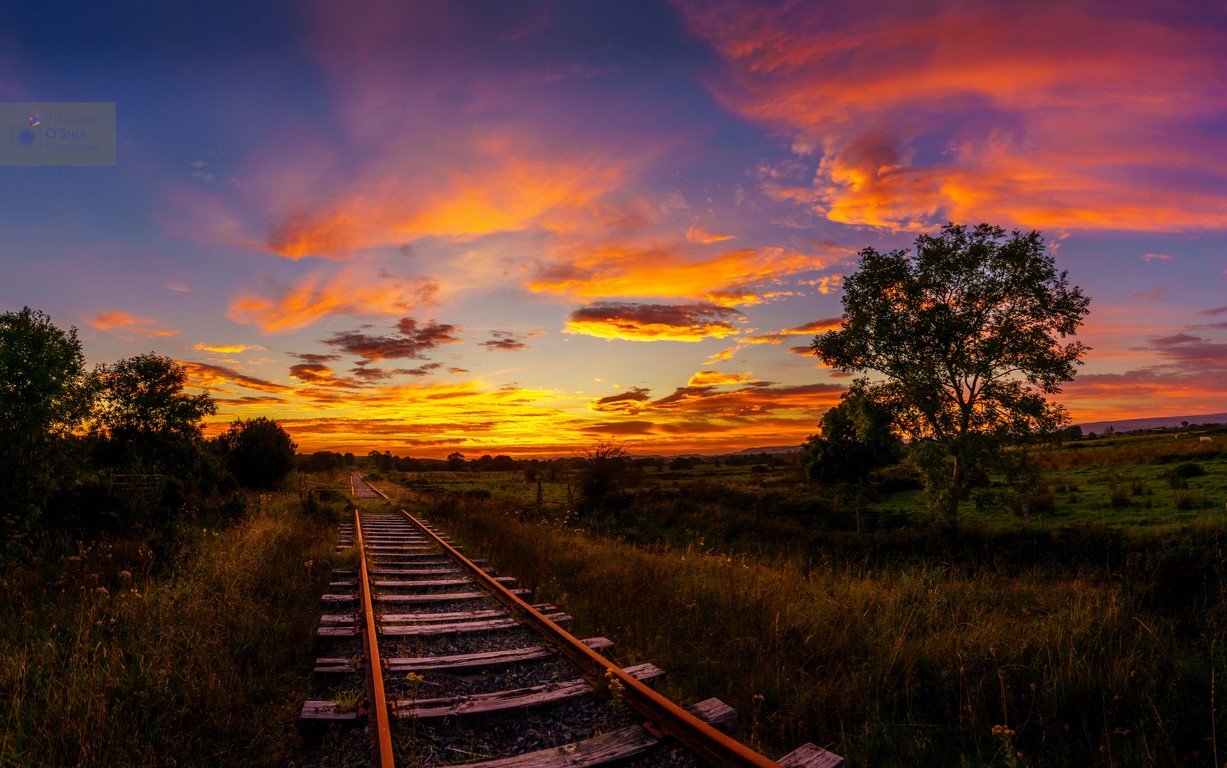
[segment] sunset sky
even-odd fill
[[[95,3],[17,4],[0,17],[0,101],[114,101],[118,125],[115,167],[0,167],[0,310],[43,309],[59,327],[77,326],[90,365],[152,351],[178,359],[220,405],[216,423],[264,415],[280,420],[304,450],[383,451],[412,456],[563,455],[598,440],[621,439],[636,453],[714,452],[802,442],[849,382],[808,353],[813,335],[838,325],[841,283],[861,248],[897,249],[948,221],[1042,230],[1061,268],[1093,298],[1082,338],[1093,350],[1061,398],[1078,421],[1227,412],[1227,6],[1221,2],[865,0],[861,2],[292,2],[279,3]]]

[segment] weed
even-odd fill
[[[296,496],[272,498],[236,525],[197,527],[185,520],[173,533],[177,555],[172,568],[155,569],[151,548],[144,542],[99,542],[83,546],[70,558],[38,574],[4,573],[3,579],[27,589],[20,601],[0,602],[0,685],[8,713],[0,742],[0,765],[160,766],[173,762],[181,766],[216,764],[219,755],[241,755],[244,765],[282,765],[290,758],[291,739],[270,738],[267,724],[293,720],[302,659],[309,657],[326,571],[303,564],[328,559],[330,528],[302,517]]]
[[[803,740],[823,741],[858,765],[1149,765],[1162,753],[1170,764],[1196,764],[1205,728],[1163,725],[1206,722],[1206,696],[1181,695],[1180,691],[1207,689],[1212,664],[1223,664],[1223,650],[1209,647],[1227,626],[1220,590],[1218,549],[1227,530],[1205,526],[1173,540],[1103,528],[1067,527],[1060,532],[1005,535],[896,532],[825,537],[826,546],[799,557],[724,540],[724,551],[711,551],[712,529],[695,520],[688,536],[708,542],[704,547],[643,547],[599,533],[519,520],[488,505],[449,503],[436,510],[455,537],[518,576],[544,600],[565,599],[581,633],[617,626],[621,651],[669,667],[678,698],[702,698],[718,691],[737,709],[753,713],[740,735],[770,750],[787,750]]]
[[[1179,510],[1199,510],[1205,508],[1206,504],[1206,495],[1204,491],[1197,489],[1186,489],[1174,489],[1172,493],[1174,506]]]
[[[365,691],[361,688],[349,688],[337,691],[334,700],[337,711],[343,713],[356,712],[364,701],[365,695]]]
[[[605,687],[610,696],[611,706],[615,712],[621,712],[625,705],[624,698],[624,686],[620,680],[616,677],[612,670],[606,670],[604,677]]]

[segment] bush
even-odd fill
[[[1053,513],[1056,509],[1056,491],[1050,486],[1041,491],[1018,494],[1015,500],[1015,513],[1022,515],[1024,504],[1030,513]]]
[[[1182,462],[1172,469],[1169,475],[1178,478],[1187,479],[1206,475],[1206,471],[1201,465],[1194,462]]]
[[[232,423],[227,431],[217,439],[226,454],[228,467],[241,484],[250,488],[272,488],[294,468],[296,446],[287,432],[275,421],[262,417],[256,419],[246,420],[239,419]]]
[[[1204,491],[1195,489],[1191,490],[1187,489],[1177,489],[1173,491],[1173,502],[1177,509],[1185,511],[1204,508],[1206,496]]]

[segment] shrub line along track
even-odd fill
[[[588,750],[607,759],[641,754],[660,740],[673,739],[704,763],[723,768],[840,768],[843,759],[810,743],[774,762],[723,733],[703,719],[726,722],[736,717],[730,708],[712,699],[686,710],[641,682],[662,673],[651,664],[622,669],[596,652],[610,644],[604,637],[580,641],[559,625],[571,619],[550,606],[533,606],[503,584],[511,579],[498,578],[462,554],[423,521],[400,509],[402,522],[413,526],[390,536],[392,522],[385,515],[383,546],[364,537],[359,513],[355,510],[354,541],[359,551],[359,626],[354,630],[362,634],[368,699],[365,715],[371,733],[371,764],[386,768],[393,765],[392,718],[422,720],[506,709],[538,702],[560,700],[604,686],[618,691],[617,698],[638,715],[640,725],[569,745],[481,764],[490,766],[595,765],[603,760],[581,760]],[[370,586],[473,583],[504,607],[504,611],[471,611],[460,614],[434,614],[435,619],[457,623],[434,625],[461,632],[518,625],[529,627],[544,638],[543,650],[497,651],[444,658],[388,659],[379,655],[379,636],[417,633],[422,614],[380,615],[374,609]],[[504,663],[543,658],[558,653],[577,667],[585,679],[504,692],[466,696],[460,704],[441,699],[394,701],[385,694],[382,669],[431,669],[442,665]],[[466,580],[406,581],[372,581],[367,556],[423,558],[426,548],[440,550],[464,575]],[[335,702],[309,701],[304,706],[302,718],[360,720],[360,713],[339,716]],[[448,570],[401,564],[380,567],[379,575],[409,578]],[[354,472],[350,488],[358,498],[389,498]],[[347,671],[346,659],[321,659],[317,672]],[[323,623],[343,617],[324,616],[319,636],[343,636],[345,628],[326,628]],[[427,595],[401,596],[400,602],[428,603],[434,598]],[[466,591],[437,597],[469,600],[483,594]],[[384,627],[380,624],[403,621],[409,626]],[[345,599],[344,595],[328,595],[324,601]]]

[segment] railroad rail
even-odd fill
[[[515,579],[497,576],[483,561],[470,559],[427,522],[406,512],[377,514],[355,511],[353,526],[343,525],[337,549],[356,548],[359,563],[354,571],[334,571],[333,590],[322,599],[329,608],[354,605],[352,613],[324,613],[317,635],[320,642],[340,643],[337,654],[316,660],[316,680],[334,697],[306,701],[301,715],[304,725],[367,724],[372,765],[383,767],[400,763],[478,768],[572,768],[632,760],[635,766],[660,764],[717,766],[721,768],[841,768],[844,759],[809,743],[774,762],[719,730],[735,722],[736,712],[714,698],[683,709],[644,683],[664,673],[650,663],[622,668],[601,654],[613,644],[605,638],[578,639],[565,630],[572,618],[553,606],[529,604],[526,590],[512,588]],[[526,740],[506,718],[543,710],[555,712],[543,722],[579,718],[581,726],[548,734],[540,748],[523,747]],[[351,490],[357,498],[389,498],[355,472],[351,476]],[[496,756],[484,733],[508,731],[505,748],[512,756]],[[536,736],[545,726],[529,717],[518,731]],[[359,674],[366,676],[361,695],[341,683]],[[359,643],[362,653],[343,653]],[[500,718],[487,727],[484,717]]]

